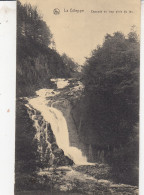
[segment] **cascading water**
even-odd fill
[[[47,159],[47,154],[49,154],[49,162],[51,165],[54,159],[54,156],[52,151],[51,148],[51,144],[48,140],[48,125],[43,119],[40,115],[41,114],[37,114],[36,110],[31,107],[27,104],[26,105],[28,109],[27,109],[29,116],[34,122],[34,126],[36,129],[35,139],[38,141],[38,146],[37,151],[38,151],[40,156],[40,160],[42,161]]]
[[[29,104],[34,108],[41,112],[42,117],[43,115],[44,120],[51,124],[51,127],[56,139],[56,141],[60,149],[61,148],[63,150],[65,155],[66,155],[73,160],[75,164],[87,164],[87,160],[86,156],[83,156],[82,152],[78,148],[70,146],[69,135],[67,124],[67,123],[62,113],[62,112],[55,108],[51,107],[48,106],[48,100],[46,100],[46,97],[55,96],[55,94],[54,90],[50,89],[42,89],[38,91],[37,92],[38,97],[29,100]]]

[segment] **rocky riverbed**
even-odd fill
[[[48,170],[43,170],[38,173],[40,175],[48,179],[51,179],[52,183],[52,190],[54,195],[56,191],[63,192],[67,192],[67,194],[72,194],[79,193],[77,194],[98,195],[117,195],[115,194],[122,195],[137,195],[138,193],[137,187],[135,186],[126,185],[122,184],[116,184],[109,180],[108,180],[104,178],[108,178],[110,174],[109,169],[106,165],[102,164],[96,164],[94,165],[85,165],[77,166],[77,165],[70,167],[65,167],[67,166],[55,168],[55,170],[52,168]]]
[[[84,88],[80,81],[74,79],[70,79],[66,80],[64,79],[56,80],[58,79],[52,81],[56,84],[55,85],[54,89],[42,89],[38,91],[36,97],[28,98],[26,105],[29,116],[32,121],[34,126],[36,130],[35,138],[38,142],[38,147],[37,149],[40,155],[40,161],[44,162],[44,166],[38,169],[35,174],[30,176],[29,180],[26,178],[29,188],[34,190],[32,191],[24,192],[19,189],[16,193],[16,195],[31,195],[35,194],[40,195],[58,195],[85,195],[83,194],[92,195],[138,195],[138,190],[137,186],[134,186],[122,184],[117,184],[113,182],[111,175],[111,168],[105,163],[91,163],[87,161],[87,163],[81,163],[77,164],[71,157],[72,156],[67,156],[68,151],[65,148],[61,140],[58,141],[55,133],[59,133],[63,131],[59,127],[60,123],[58,121],[57,126],[51,125],[56,123],[50,120],[50,115],[55,119],[64,120],[59,116],[62,116],[53,111],[51,108],[57,109],[61,112],[67,123],[69,138],[69,147],[74,147],[78,149],[74,151],[81,151],[80,155],[85,156],[86,152],[85,147],[80,141],[79,132],[79,126],[74,119],[71,111],[76,102],[81,98]],[[45,115],[43,111],[46,105],[49,109]],[[61,138],[65,141],[65,135]],[[36,108],[32,107],[36,104]],[[41,107],[42,105],[42,109],[38,109]],[[32,189],[30,185],[33,185]],[[39,102],[41,100],[44,102]],[[65,121],[63,121],[64,125]]]

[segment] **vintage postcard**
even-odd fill
[[[15,146],[15,195],[82,195],[86,194],[91,195],[134,195],[139,194],[139,80],[140,50],[140,1],[136,0],[55,0],[17,0],[17,54],[16,77],[16,123]]]

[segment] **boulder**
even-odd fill
[[[57,149],[54,150],[53,153],[55,156],[56,157],[60,157],[64,155],[64,153],[62,149],[57,148]]]
[[[58,146],[55,142],[51,144],[51,148],[53,152],[54,151],[59,148],[58,147]]]

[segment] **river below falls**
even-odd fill
[[[46,176],[48,183],[52,177],[54,181],[53,184],[52,189],[44,191],[38,190],[30,191],[16,192],[15,195],[82,195],[86,194],[93,195],[137,195],[138,191],[137,187],[123,184],[115,184],[111,179],[110,171],[110,167],[105,164],[93,163],[88,163],[87,158],[79,148],[71,146],[70,141],[70,137],[67,122],[62,111],[58,107],[62,106],[61,101],[66,101],[66,97],[63,95],[63,91],[69,87],[70,92],[72,95],[78,92],[83,90],[83,86],[79,81],[71,88],[70,83],[71,79],[51,79],[56,85],[57,87],[53,89],[41,89],[35,92],[37,96],[28,99],[28,104],[35,109],[40,112],[45,121],[49,123],[54,134],[56,139],[57,144],[64,152],[64,154],[74,161],[75,165],[74,166],[70,166],[56,167],[55,172],[53,167],[45,169],[42,169],[37,173],[40,178]],[[59,106],[56,106],[57,102],[59,102]],[[61,97],[61,100],[58,98]]]

